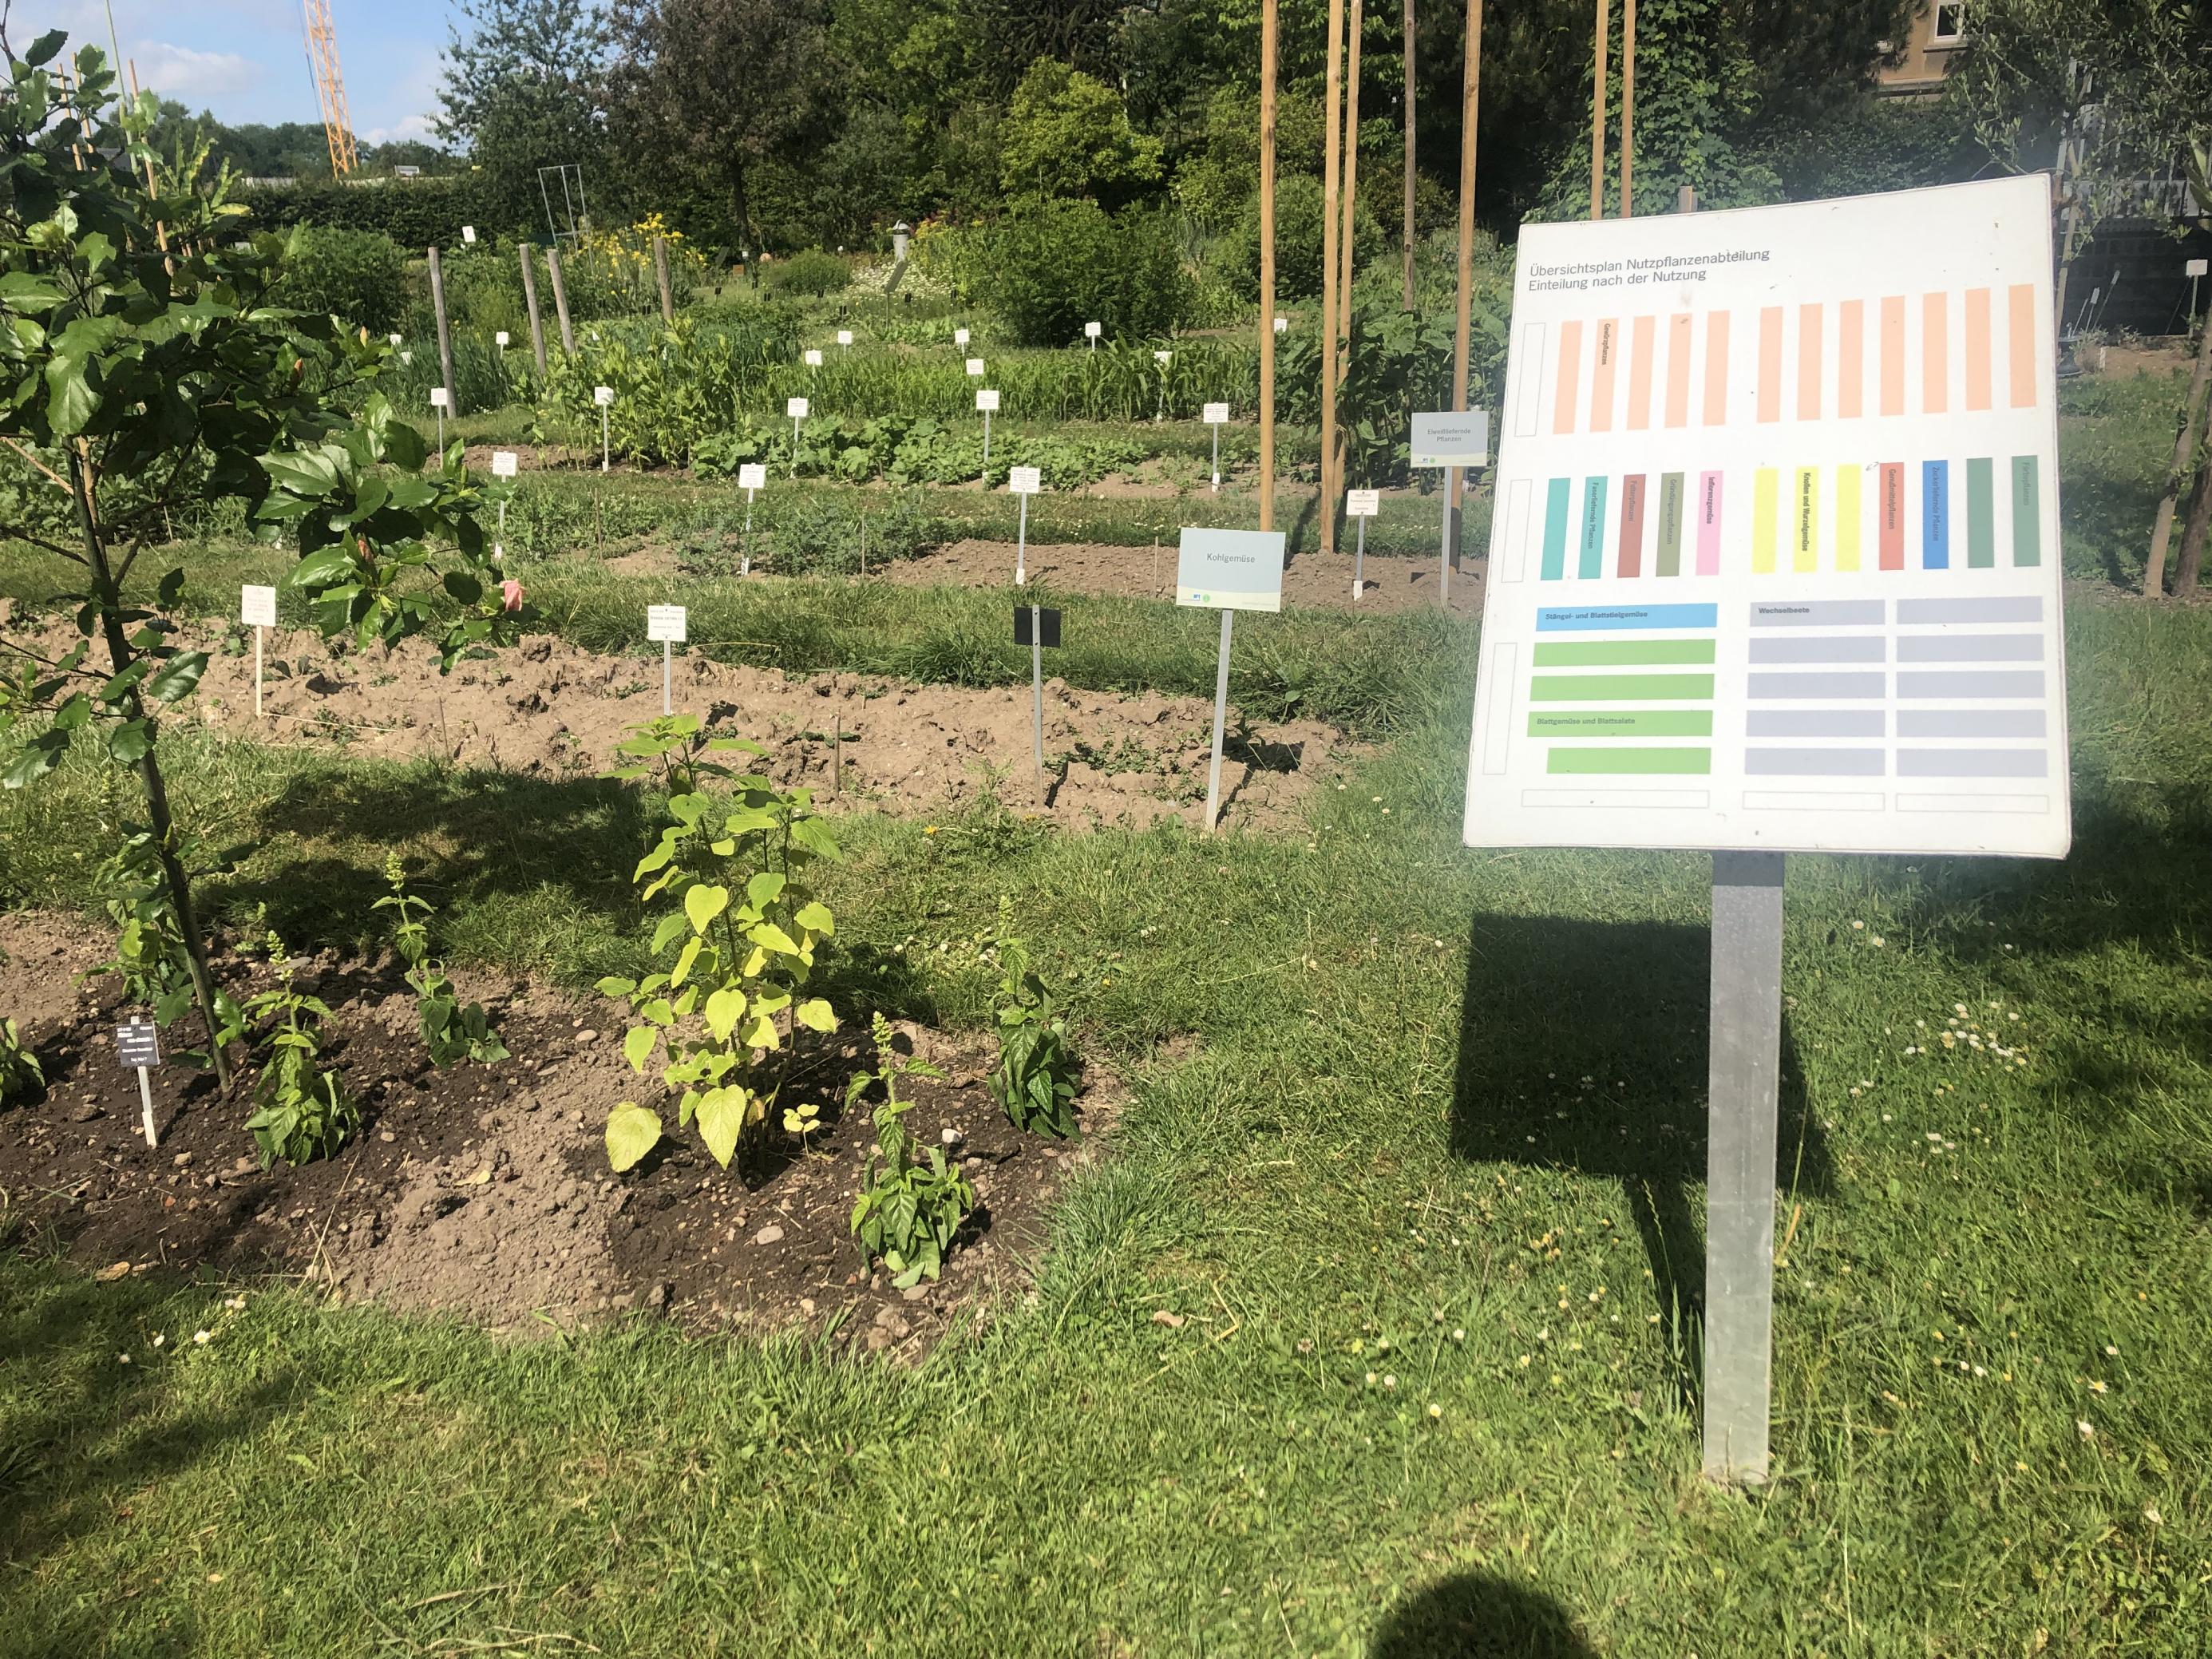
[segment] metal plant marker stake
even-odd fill
[[[746,492],[746,509],[742,535],[741,562],[741,577],[749,575],[750,561],[750,552],[752,520],[752,511],[755,491],[750,489]]]
[[[1047,802],[1042,741],[1042,656],[1043,628],[1041,607],[1033,605],[1030,608],[1033,692],[1033,744],[1036,796],[1039,807],[1042,809]]]
[[[1443,477],[1443,510],[1440,550],[1440,602],[1449,605],[1451,556],[1453,538],[1453,488],[1460,469],[1445,467]]]
[[[1018,556],[1015,580],[1018,586],[1026,586],[1025,560],[1026,517],[1028,494],[1023,493],[1018,495]]]
[[[670,715],[672,711],[672,645],[670,641],[664,639],[664,684],[663,710],[664,717]]]
[[[1205,829],[1208,836],[1215,832],[1218,811],[1225,708],[1234,611],[1224,608],[1221,614],[1221,628],[1213,718]]]
[[[1355,551],[1355,571],[1351,596],[1355,603],[1360,601],[1364,593],[1364,552],[1366,518],[1363,515],[1358,519],[1357,536]]]
[[[1772,853],[1716,852],[1712,860],[1703,1474],[1709,1480],[1759,1484],[1767,1478],[1781,998],[1784,855]]]

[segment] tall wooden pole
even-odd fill
[[[1621,178],[1620,217],[1632,217],[1632,182],[1634,82],[1637,18],[1637,0],[1624,0],[1625,16],[1622,50],[1623,107],[1620,131]]]
[[[428,272],[433,298],[442,386],[446,389],[447,413],[448,416],[459,416],[460,410],[454,380],[450,332],[443,287],[440,251],[434,246],[428,249]]]
[[[548,247],[547,255],[548,271],[553,295],[563,353],[574,355],[574,344],[569,310],[566,296],[559,247],[556,243]]]
[[[1594,66],[1593,118],[1590,173],[1590,219],[1603,218],[1604,152],[1607,73],[1607,57],[1611,0],[1595,0]]]
[[[1458,261],[1453,394],[1453,408],[1462,412],[1468,408],[1471,344],[1471,312],[1475,219],[1475,187],[1483,11],[1482,0],[1468,0],[1463,77],[1462,142],[1460,179]],[[1449,469],[1454,550],[1458,549],[1465,469]]]
[[[533,266],[532,243],[523,242],[519,250],[522,281],[531,329],[533,353],[538,374],[542,378],[548,371],[547,352]]]
[[[1262,0],[1261,97],[1259,339],[1260,361],[1259,410],[1260,529],[1268,530],[1273,527],[1275,486],[1275,338],[1273,322],[1276,268],[1274,229],[1279,0]]]
[[[1414,255],[1416,208],[1416,35],[1415,0],[1403,0],[1403,147],[1402,304],[1408,311],[1414,307]]]
[[[1334,552],[1334,514],[1332,472],[1336,436],[1337,244],[1340,228],[1340,102],[1345,0],[1330,0],[1325,76],[1323,262],[1321,342],[1320,465],[1321,546],[1325,556]]]
[[[1364,0],[1351,0],[1346,75],[1345,145],[1343,169],[1343,221],[1340,239],[1340,301],[1338,324],[1340,340],[1338,375],[1340,388],[1349,380],[1353,285],[1356,274],[1356,193],[1360,66]],[[1348,435],[1340,422],[1334,473],[1335,491],[1324,501],[1325,509],[1334,515],[1348,479]]]
[[[660,305],[665,324],[673,324],[672,297],[665,236],[656,234],[653,240],[653,249]]]

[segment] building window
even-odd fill
[[[1964,16],[1966,8],[1964,3],[1938,3],[1934,6],[1930,44],[1941,46],[1959,44],[1964,38]]]

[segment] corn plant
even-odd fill
[[[988,1079],[989,1089],[1013,1126],[1022,1131],[1065,1137],[1075,1132],[1073,1105],[1080,1071],[1051,992],[1032,967],[1026,944],[1013,932],[1012,900],[1002,895],[994,947],[1001,972],[994,1007],[1000,1052]]]
[[[453,981],[446,975],[442,963],[431,956],[427,918],[435,912],[429,902],[407,891],[402,862],[394,853],[386,856],[386,872],[392,891],[374,902],[372,908],[395,910],[394,948],[408,966],[404,980],[416,994],[419,1027],[433,1066],[442,1068],[466,1058],[489,1066],[510,1056],[480,1003],[459,1004]]]
[[[254,1135],[264,1170],[281,1158],[295,1165],[333,1154],[359,1127],[359,1112],[334,1070],[324,1071],[319,1063],[332,1013],[326,1003],[295,988],[295,965],[273,931],[265,939],[270,959],[279,981],[276,988],[249,998],[216,1036],[219,1046],[244,1039],[268,1051],[255,1094],[256,1109],[245,1126]]]
[[[848,1109],[873,1084],[883,1084],[885,1097],[872,1114],[878,1139],[851,1218],[851,1230],[869,1261],[880,1260],[893,1272],[895,1286],[907,1289],[924,1277],[938,1279],[959,1228],[977,1203],[975,1189],[962,1170],[949,1164],[941,1147],[930,1146],[926,1162],[916,1160],[915,1139],[902,1121],[915,1103],[899,1098],[898,1085],[904,1078],[944,1079],[935,1067],[896,1052],[892,1029],[879,1012],[872,1017],[873,1039],[881,1070],[857,1073],[848,1086]]]
[[[650,949],[671,965],[636,981],[614,975],[598,982],[603,994],[626,999],[637,1022],[624,1033],[623,1056],[642,1075],[657,1061],[659,1082],[676,1095],[679,1126],[695,1123],[709,1152],[726,1169],[745,1129],[766,1116],[783,1082],[783,1066],[769,1064],[797,1025],[827,1033],[838,1024],[827,1000],[801,997],[835,920],[803,878],[812,860],[839,856],[834,837],[811,810],[811,791],[780,789],[767,777],[740,773],[715,757],[766,752],[751,741],[707,734],[696,716],[676,714],[639,726],[617,750],[629,762],[611,775],[629,781],[659,773],[668,790],[668,823],[632,876],[642,901],[665,902]],[[611,1111],[605,1134],[611,1164],[618,1172],[635,1165],[665,1133],[659,1114],[627,1100]],[[732,792],[726,806],[706,793],[717,781]]]

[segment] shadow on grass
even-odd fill
[[[1565,1610],[1549,1596],[1528,1586],[1486,1571],[1466,1571],[1451,1576],[1406,1598],[1389,1612],[1369,1646],[1370,1659],[1594,1659],[1594,1650],[1578,1636]]]
[[[1676,1389],[1686,1404],[1698,1399],[1705,1282],[1701,1203],[1692,1199],[1705,1180],[1711,934],[1703,927],[1658,922],[1616,924],[1555,917],[1476,915],[1472,927],[1453,1112],[1452,1148],[1462,1157],[1566,1168],[1620,1182],[1655,1283],[1655,1303],[1668,1327]],[[1826,1140],[1807,1107],[1790,1023],[1783,1024],[1777,1182],[1783,1193],[1822,1194],[1832,1183]]]

